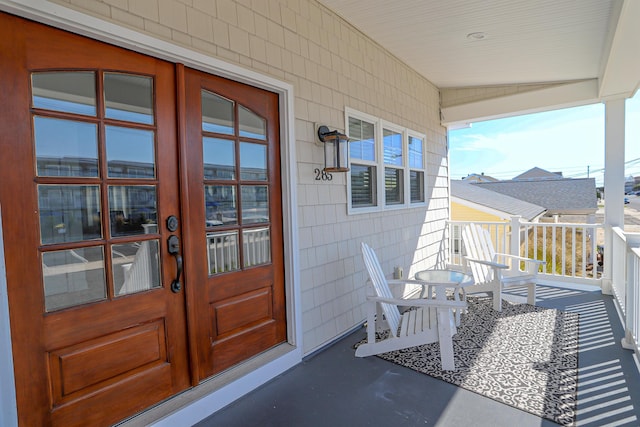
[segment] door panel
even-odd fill
[[[0,83],[5,102],[0,107],[0,182],[7,274],[19,420],[21,425],[111,425],[190,386],[187,351],[184,292],[173,293],[169,287],[176,274],[176,262],[167,251],[166,240],[172,234],[182,238],[179,230],[169,233],[162,219],[179,212],[174,65],[0,13]]]
[[[185,157],[190,167],[185,171],[190,212],[188,250],[198,260],[186,266],[195,316],[198,320],[194,331],[197,359],[197,377],[204,378],[213,375],[286,340],[279,135],[278,98],[276,94],[186,68],[185,73]]]

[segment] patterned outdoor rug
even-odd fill
[[[445,381],[473,392],[563,425],[573,425],[575,419],[578,361],[578,314],[523,304],[515,304],[504,301],[502,313],[494,312],[491,298],[468,297],[469,309],[453,339],[456,371],[441,371],[439,343],[430,344],[382,354],[379,357]]]

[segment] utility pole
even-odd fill
[[[588,165],[587,168],[587,178],[589,178],[590,169],[590,165]]]

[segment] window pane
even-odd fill
[[[402,134],[392,131],[383,128],[383,137],[384,163],[394,165],[401,166],[403,165],[402,152]]]
[[[269,222],[269,188],[265,185],[244,185],[241,187],[242,195],[242,224],[253,224],[263,222]]]
[[[101,238],[100,199],[100,190],[98,185],[38,185],[38,201],[40,221],[41,239],[42,244],[48,244],[79,241]]]
[[[248,267],[271,263],[271,252],[270,231],[268,227],[264,228],[243,230],[243,266]]]
[[[404,203],[403,192],[403,170],[394,168],[385,168],[385,201],[387,205],[400,204]]]
[[[106,299],[106,289],[104,269],[104,259],[102,247],[89,247],[42,253],[42,262],[45,300],[45,308],[47,312],[95,301]]]
[[[214,138],[210,138],[204,137],[203,143],[204,178],[215,180],[235,180],[235,154],[234,141]]]
[[[410,184],[411,202],[425,202],[424,187],[424,172],[420,171],[413,171],[413,169],[410,173]]]
[[[97,128],[95,124],[66,120],[48,118],[36,116],[34,120],[34,134],[38,176],[65,176],[98,177],[98,169]]]
[[[115,73],[104,73],[104,90],[106,117],[113,119],[148,124],[154,124],[153,99],[153,81],[151,77],[139,76]]]
[[[376,206],[376,168],[372,166],[366,166],[351,164],[351,189],[352,207]]]
[[[349,118],[349,136],[350,140],[349,147],[351,158],[364,160],[375,161],[375,144],[374,125],[356,118]]]
[[[205,209],[206,227],[237,224],[237,219],[238,215],[236,197],[236,187],[231,185],[204,185],[205,201]]]
[[[159,242],[156,240],[150,240],[113,245],[112,248],[112,266],[114,281],[114,295],[119,296],[161,287],[160,281],[159,258]]]
[[[201,93],[202,117],[202,128],[203,131],[234,135],[233,102],[212,93],[203,90]]]
[[[157,232],[156,195],[156,187],[151,185],[145,186],[132,186],[109,186],[108,189],[111,236],[119,236],[145,234],[152,232]]]
[[[131,178],[155,178],[154,132],[152,131],[112,126],[106,126],[106,148],[108,168],[108,176],[112,178],[118,178],[122,177]]]
[[[242,180],[265,181],[267,180],[267,148],[265,145],[252,143],[242,142],[240,145],[240,175]]]
[[[242,202],[241,206],[242,210],[242,220],[243,224],[261,223],[269,221],[268,200],[268,188],[265,184],[260,186],[241,186],[241,192]]]
[[[32,74],[32,81],[33,107],[38,108],[94,116],[96,115],[96,95],[95,76],[94,72],[38,72]]]
[[[412,168],[424,169],[423,154],[423,139],[410,136],[409,139],[409,166]]]
[[[236,231],[207,233],[206,237],[207,241],[207,250],[209,266],[209,274],[212,275],[237,270],[239,269],[238,232]]]
[[[239,136],[263,140],[266,140],[266,120],[251,111],[243,106],[239,106],[238,110],[239,120]]]

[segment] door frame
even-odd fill
[[[298,238],[294,99],[293,85],[274,78],[153,37],[44,0],[31,0],[27,6],[18,1],[0,0],[0,10],[12,14],[140,53],[192,68],[276,93],[279,99],[284,259],[287,332],[287,342],[260,356],[261,365],[255,369],[241,365],[187,392],[193,394],[193,400],[187,405],[161,421],[156,425],[170,425],[175,420],[195,423],[302,361],[302,328],[299,257]],[[8,325],[0,329],[0,368],[0,424],[10,426],[17,426],[17,418],[9,320],[4,243],[2,235],[1,210],[0,205],[0,325]],[[153,410],[162,415],[162,407]]]

